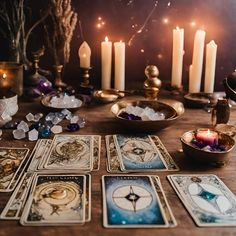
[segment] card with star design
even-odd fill
[[[107,175],[102,177],[103,199],[103,223],[104,227],[113,228],[134,228],[158,228],[162,227],[164,228],[169,227],[168,221],[162,206],[158,195],[156,191],[150,176],[122,175]]]
[[[47,175],[40,174],[36,175],[32,185],[31,193],[26,204],[20,220],[20,224],[28,226],[51,225],[84,224],[83,223],[90,218],[86,219],[85,204],[86,206],[86,192],[90,193],[86,189],[86,176],[77,174],[64,174],[66,175],[58,174],[53,174]]]
[[[236,226],[236,197],[229,189],[216,175],[194,174],[188,175],[172,175],[166,176],[171,184],[179,197],[198,226],[203,227],[228,226]]]

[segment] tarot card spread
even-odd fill
[[[207,227],[212,226],[212,227],[219,226],[236,226],[236,197],[218,177],[214,175],[169,175],[168,178],[170,182],[174,188],[177,194],[193,218],[196,224],[199,226]]]
[[[133,136],[115,135],[113,136],[109,135],[106,136],[107,158],[107,170],[114,173],[125,172],[149,171],[178,170],[177,166],[157,136],[151,136],[147,135],[139,136]]]
[[[8,192],[13,190],[16,184],[23,172],[26,161],[27,162],[26,158],[28,154],[29,150],[30,149],[24,148],[10,148],[0,147],[0,165],[1,169],[0,174],[1,172],[0,185],[0,192]]]
[[[32,192],[32,194],[28,200],[20,221],[24,225],[48,225],[81,223],[85,223],[85,205],[86,201],[85,197],[86,193],[86,175],[37,175]]]
[[[167,227],[170,226],[163,209],[162,204],[156,191],[156,189],[150,176],[123,176],[103,176],[102,180],[103,190],[103,223],[105,227],[117,228],[118,227],[130,228],[134,227],[139,228]],[[173,219],[172,222],[175,222]],[[173,223],[173,227],[175,223]]]

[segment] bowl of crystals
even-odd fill
[[[227,164],[230,158],[230,151],[235,147],[235,142],[233,138],[228,135],[218,131],[210,129],[204,128],[190,131],[184,133],[180,139],[182,144],[182,148],[185,155],[188,159],[197,163],[206,165],[207,164],[214,166],[219,167],[223,166]]]
[[[83,101],[81,97],[74,95],[69,95],[66,93],[51,93],[53,94],[46,95],[41,99],[41,103],[44,107],[49,108],[52,110],[56,110],[67,109],[71,111],[75,111],[83,105]]]
[[[167,104],[157,101],[152,101],[142,100],[140,101],[121,101],[116,103],[111,107],[111,111],[116,118],[118,122],[126,128],[131,129],[136,132],[153,132],[161,130],[175,123],[175,122],[180,116],[173,107]]]

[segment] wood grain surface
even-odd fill
[[[165,177],[172,172],[162,172],[158,173],[162,183],[165,193],[178,224],[176,228],[162,229],[107,229],[102,226],[102,203],[101,176],[107,174],[106,165],[105,135],[110,134],[123,133],[134,133],[119,125],[115,120],[110,111],[111,103],[104,105],[90,105],[80,109],[75,113],[85,117],[87,122],[86,127],[73,134],[98,134],[102,136],[101,160],[100,170],[97,172],[92,172],[92,220],[84,225],[62,226],[53,227],[49,226],[31,227],[21,226],[18,221],[0,221],[0,236],[17,236],[21,235],[30,236],[32,235],[37,236],[69,236],[67,235],[76,236],[80,235],[93,236],[104,236],[108,235],[117,236],[132,236],[136,235],[141,236],[156,235],[160,236],[165,235],[172,236],[185,236],[189,235],[194,236],[236,236],[236,227],[202,228],[197,227]],[[179,138],[186,131],[202,127],[211,127],[211,115],[202,109],[192,109],[186,108],[183,115],[174,125],[156,133],[159,137],[180,168],[179,173],[185,173],[214,174],[218,175],[231,190],[236,194],[236,150],[231,151],[231,159],[229,164],[222,168],[216,168],[204,166],[199,166],[193,163],[180,151],[181,145]],[[35,143],[25,140],[14,140],[12,134],[12,130],[3,130],[3,134],[0,146],[13,147],[28,147],[32,149]],[[14,116],[14,120],[22,120],[29,111],[34,114],[38,112],[49,113],[38,103],[28,103],[21,101],[18,113]],[[0,193],[0,210],[2,210],[10,197],[9,193]],[[230,123],[236,123],[236,110],[231,109]],[[174,99],[172,95],[167,94],[165,97]],[[68,121],[63,121],[64,129]],[[65,134],[70,132],[64,130]]]

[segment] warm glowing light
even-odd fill
[[[162,59],[163,57],[163,56],[160,52],[157,56],[158,59]]]
[[[102,17],[98,17],[98,20],[101,21],[102,19]]]
[[[194,21],[193,21],[189,24],[193,27],[197,26],[196,25],[196,22]]]
[[[164,18],[163,21],[164,24],[168,24],[169,23],[169,19],[168,18]]]
[[[104,25],[105,25],[105,22],[103,20],[101,24]]]
[[[97,25],[97,28],[101,28],[102,26],[99,22]]]
[[[88,56],[86,54],[82,54],[82,57],[85,58]]]
[[[146,51],[143,49],[141,49],[140,52],[143,53]]]
[[[176,30],[180,30],[180,29],[177,25]]]
[[[105,38],[105,42],[108,42],[109,40],[107,36]]]
[[[3,80],[4,79],[8,76],[4,73],[3,75],[2,75]]]

